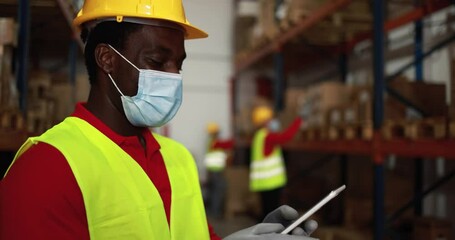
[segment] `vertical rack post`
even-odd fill
[[[343,51],[344,52],[340,54],[339,59],[339,64],[340,78],[343,83],[346,83],[347,79],[348,67],[348,58],[347,54]]]
[[[423,81],[423,30],[422,19],[415,20],[414,26],[415,30],[414,43],[415,73],[415,81]],[[418,216],[421,216],[423,213],[423,206],[422,199],[417,197],[422,195],[423,189],[423,175],[424,163],[422,158],[416,158],[414,162],[415,166],[414,196],[416,196],[416,202],[414,209],[414,213]],[[416,8],[421,7],[420,0],[414,0],[414,4]]]
[[[414,46],[415,66],[415,80],[418,81],[423,81],[423,28],[422,19],[419,19],[415,21],[414,25],[415,31],[414,42]],[[414,4],[416,8],[417,8],[421,7],[420,0],[414,0]]]
[[[17,87],[20,94],[19,103],[20,108],[25,114],[27,107],[27,89],[28,67],[29,52],[30,34],[30,0],[19,0],[18,14],[19,26],[17,63],[16,72],[17,70],[16,81]]]
[[[343,83],[346,84],[348,71],[348,56],[346,52],[347,51],[343,51],[341,55],[340,53],[339,60],[339,64],[340,78]],[[339,160],[340,167],[340,178],[341,184],[346,184],[348,180],[348,155],[346,154],[343,154],[339,155],[340,162]],[[345,213],[343,206],[340,204],[340,217],[343,217]],[[341,203],[344,202],[344,196],[345,195],[341,196],[342,200],[339,202]]]
[[[374,128],[373,149],[374,175],[374,200],[373,204],[374,228],[374,240],[380,240],[384,239],[385,212],[384,203],[384,167],[383,165],[384,157],[381,150],[381,143],[382,139],[380,131],[383,123],[384,105],[383,97],[385,88],[384,73],[384,2],[381,0],[373,0],[373,11],[374,15],[373,20],[373,52],[374,88],[373,111],[373,124]]]

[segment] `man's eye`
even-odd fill
[[[152,64],[160,66],[164,64],[164,62],[159,60],[153,59],[151,59],[151,62]]]

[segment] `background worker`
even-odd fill
[[[180,71],[186,55],[183,40],[206,37],[206,33],[191,25],[186,19],[181,0],[128,1],[110,0],[86,0],[81,10],[73,22],[75,26],[82,29],[81,37],[85,43],[84,54],[91,87],[87,103],[77,103],[74,113],[40,136],[29,138],[20,149],[0,184],[0,239],[154,239],[158,240],[179,239],[220,239],[211,229],[207,222],[195,161],[187,149],[176,141],[151,132],[149,128],[162,126],[171,120],[179,109],[182,99],[182,78]],[[268,222],[237,232],[232,239],[268,239],[283,227],[281,220],[295,219],[297,213],[285,206],[272,212]],[[301,236],[283,236],[276,239],[307,239]]]
[[[253,123],[257,129],[253,137],[251,153],[250,174],[250,190],[254,192],[259,192],[261,201],[262,211],[261,220],[269,212],[280,206],[280,200],[283,189],[287,182],[287,175],[281,146],[292,139],[298,131],[302,122],[302,118],[298,117],[282,132],[277,131],[277,123],[275,119],[273,110],[267,106],[259,106],[253,109],[252,118]]]
[[[215,218],[222,218],[224,211],[224,201],[226,196],[227,182],[225,178],[225,169],[228,164],[229,166],[228,160],[231,159],[228,151],[232,149],[234,145],[233,139],[224,140],[219,138],[220,133],[219,124],[212,122],[207,124],[208,141],[206,154],[204,161],[207,173],[207,185],[206,183],[208,198],[207,205],[208,213],[207,211],[208,216]]]

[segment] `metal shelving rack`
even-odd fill
[[[284,148],[288,150],[308,151],[340,154],[341,156],[352,155],[372,156],[374,168],[374,197],[373,208],[374,224],[373,235],[375,240],[382,240],[384,237],[387,221],[396,218],[400,213],[414,205],[416,214],[422,215],[422,198],[432,190],[445,182],[455,175],[454,170],[426,190],[422,189],[422,158],[426,157],[431,158],[443,157],[449,159],[455,159],[455,139],[435,140],[431,139],[419,140],[395,139],[387,140],[382,137],[381,130],[383,123],[384,106],[383,101],[383,93],[390,90],[387,86],[387,81],[395,77],[411,66],[416,66],[416,81],[422,81],[423,59],[434,51],[453,41],[454,37],[449,38],[426,53],[422,49],[422,18],[451,5],[452,1],[440,0],[426,1],[422,4],[416,5],[414,9],[391,20],[384,21],[384,0],[373,0],[373,31],[359,34],[338,49],[342,49],[339,54],[351,51],[360,41],[373,38],[374,78],[373,123],[374,129],[373,138],[369,140],[343,140],[297,141],[286,144]],[[416,159],[416,186],[415,199],[386,219],[384,203],[384,158],[390,154]],[[238,77],[241,73],[268,56],[274,55],[274,67],[277,79],[283,80],[283,62],[280,49],[291,40],[302,33],[322,19],[332,14],[351,3],[351,0],[338,0],[336,1],[329,1],[291,29],[264,47],[251,53],[246,59],[236,62],[234,76]],[[384,74],[384,34],[399,27],[414,22],[416,27],[414,61],[410,64],[388,78]],[[340,70],[342,74],[347,72],[346,64],[340,64],[345,68]],[[392,92],[392,95],[401,100],[400,96]],[[242,145],[248,145],[248,141],[242,141]],[[282,88],[275,91],[280,94]],[[278,88],[284,84],[277,84]],[[232,84],[235,85],[235,77]],[[277,105],[275,109],[281,109]],[[274,96],[280,98],[283,96]]]
[[[73,33],[68,43],[69,46],[68,61],[70,71],[70,79],[74,85],[76,70],[76,63],[77,53],[83,46],[82,42],[77,34],[78,30],[73,28],[71,24],[72,19],[75,14],[76,5],[80,4],[80,1],[60,0],[56,1],[50,0],[37,1],[31,0],[20,0],[16,1],[0,0],[0,4],[5,6],[1,13],[10,17],[16,18],[18,27],[17,34],[17,42],[15,58],[16,62],[16,66],[15,70],[17,89],[20,94],[19,104],[21,112],[25,113],[27,106],[27,94],[28,82],[27,84],[30,58],[30,51],[32,32],[37,30],[32,28],[31,19],[32,21],[32,7],[41,7],[51,9],[48,13],[54,14],[57,11],[61,11],[68,24],[68,29]],[[0,130],[0,177],[14,154],[25,141],[30,134],[25,130]],[[51,37],[62,37],[55,33],[44,32]],[[64,41],[67,39],[51,39]],[[57,3],[59,8],[53,8]],[[54,26],[59,27],[59,25]]]

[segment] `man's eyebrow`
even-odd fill
[[[145,51],[150,53],[157,52],[167,54],[171,54],[172,52],[173,51],[169,48],[164,46],[157,46],[153,48],[152,47],[149,51]],[[184,54],[180,57],[178,58],[183,61],[184,60],[187,58],[187,55],[185,51]]]

